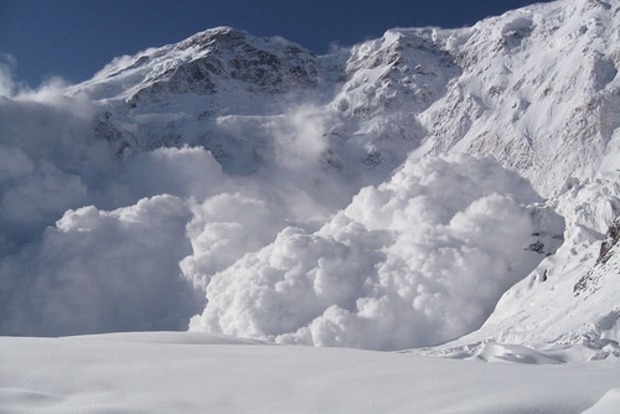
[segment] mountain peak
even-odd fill
[[[211,48],[217,45],[222,48],[234,48],[245,42],[249,35],[245,31],[227,26],[220,26],[222,27],[211,28],[196,34],[177,44],[175,48],[184,49],[195,48],[199,50]]]

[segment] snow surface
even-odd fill
[[[620,386],[619,360],[561,365],[489,364],[417,356],[409,353],[392,353],[333,348],[319,348],[254,344],[239,339],[202,333],[156,332],[57,338],[20,338],[0,337],[0,413],[189,413],[344,413],[423,413],[494,414],[535,412],[548,414],[611,413],[617,405]]]

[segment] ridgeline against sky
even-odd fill
[[[180,2],[169,0],[96,1],[44,0],[3,0],[0,4],[0,63],[8,64],[14,73],[14,77],[34,87],[50,76],[59,76],[71,82],[78,82],[89,78],[112,58],[126,54],[132,54],[147,48],[177,42],[207,28],[225,25],[243,29],[257,36],[280,36],[297,43],[317,54],[326,53],[332,45],[350,45],[379,37],[389,28],[436,26],[454,28],[473,24],[480,19],[535,2],[531,0],[483,0],[471,2],[456,0],[391,0],[372,2],[316,0],[310,1],[265,0],[258,3],[248,0],[187,0]]]

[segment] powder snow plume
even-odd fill
[[[534,216],[554,213],[526,206],[539,199],[525,180],[503,169],[491,159],[461,157],[430,159],[421,163],[408,163],[385,185],[363,188],[349,206],[313,234],[292,226],[283,230],[272,244],[253,254],[247,255],[228,269],[215,275],[207,288],[207,305],[201,317],[192,319],[191,328],[263,339],[323,346],[345,346],[388,350],[431,345],[455,338],[480,326],[504,291],[535,268],[542,257],[527,248],[543,230],[561,230],[564,224],[558,215],[552,221],[556,229],[541,229]]]

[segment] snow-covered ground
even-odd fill
[[[409,353],[391,353],[335,348],[271,345],[201,333],[158,332],[57,338],[0,338],[0,413],[82,414],[193,413],[361,413],[504,414],[527,413],[563,414],[615,414],[620,401],[620,360],[558,365],[543,365],[484,363],[417,356]]]

